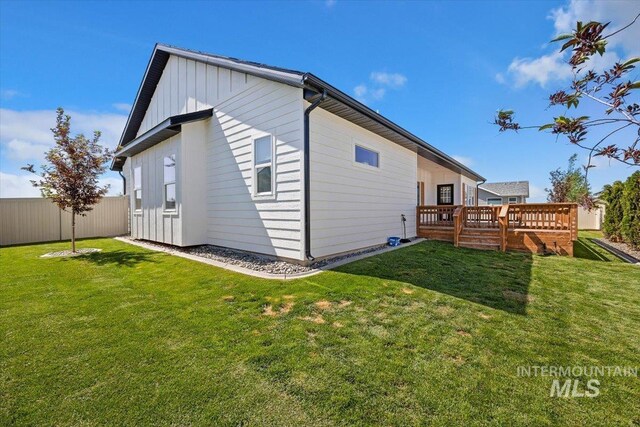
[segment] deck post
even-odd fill
[[[454,225],[453,242],[455,247],[459,247],[459,237],[462,227],[462,216],[464,209],[464,205],[456,208],[453,214]]]
[[[502,252],[506,252],[507,246],[508,221],[508,215],[509,205],[503,205],[500,210],[498,221],[499,221],[500,237],[500,249]]]

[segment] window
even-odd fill
[[[272,138],[270,135],[254,140],[254,182],[255,194],[260,195],[272,194],[272,179],[273,155]]]
[[[171,155],[164,157],[163,168],[164,190],[164,210],[176,210],[176,167],[175,154],[171,154]]]
[[[443,185],[437,185],[437,205],[453,205],[454,201],[453,197],[454,191],[454,184],[445,184]]]
[[[378,168],[379,166],[379,153],[365,148],[355,144],[355,162]]]
[[[475,204],[475,187],[471,185],[465,184],[464,183],[465,199],[465,205],[468,206],[474,206]]]
[[[502,203],[502,199],[500,198],[488,198],[487,201],[488,204],[491,205],[501,205]]]
[[[142,186],[141,167],[139,166],[134,168],[134,205],[134,209],[138,211],[142,209]]]
[[[510,197],[508,198],[508,202],[509,204],[516,203],[517,203],[517,197]]]

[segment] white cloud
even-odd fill
[[[16,160],[43,160],[46,152],[51,147],[48,145],[29,142],[17,139],[12,139],[3,147],[5,147],[8,158]]]
[[[327,8],[331,8],[335,6],[336,2],[336,0],[325,0],[325,5]]]
[[[594,20],[602,22],[612,22],[605,32],[610,33],[631,22],[640,11],[639,3],[620,1],[571,0],[566,6],[551,10],[548,18],[554,21],[555,35],[563,33],[570,33],[574,28],[578,20],[585,22]],[[535,58],[514,58],[509,66],[506,74],[498,73],[495,77],[499,83],[512,85],[517,88],[533,83],[545,88],[549,83],[566,81],[573,76],[571,68],[567,63],[570,52],[559,53],[559,43],[549,45],[555,51]],[[640,21],[634,25],[609,39],[608,49],[603,56],[595,55],[591,58],[585,68],[600,72],[609,67],[621,59],[620,52],[615,51],[620,48],[624,57],[640,55]]]
[[[32,174],[22,174],[18,175],[2,172],[0,170],[0,198],[16,198],[41,197],[40,190],[36,188],[31,184],[30,180],[38,178]],[[107,195],[114,196],[122,194],[122,180],[114,177],[104,177],[99,180],[99,184],[102,186],[109,184],[110,186]]]
[[[508,67],[508,73],[513,79],[513,84],[517,87],[522,87],[531,82],[537,83],[544,89],[549,81],[558,81],[570,78],[573,74],[570,65],[567,64],[562,53],[555,52],[548,55],[544,55],[538,58],[515,58]]]
[[[392,87],[396,88],[404,86],[407,81],[407,77],[401,74],[397,73],[376,72],[372,72],[370,76],[370,80],[381,85],[386,86]]]
[[[370,84],[363,83],[356,86],[353,91],[356,98],[361,102],[366,103],[372,101],[378,101],[383,99],[387,92],[387,89],[398,89],[404,86],[407,81],[407,77],[399,73],[376,72],[372,72],[369,77]]]
[[[37,188],[33,187],[30,181],[35,176],[29,175],[17,175],[0,172],[0,197],[3,198],[32,197],[40,197],[40,192]]]
[[[111,105],[117,110],[122,111],[126,113],[129,113],[132,107],[132,105],[127,103],[115,103]]]
[[[16,90],[10,89],[4,89],[0,91],[0,98],[4,100],[10,100],[16,97],[24,95],[22,93]]]
[[[459,162],[468,167],[470,167],[472,166],[474,162],[472,158],[465,156],[457,155],[453,155],[452,158]]]
[[[354,88],[354,92],[355,96],[359,98],[363,98],[367,94],[368,90],[367,86],[363,84],[362,84],[360,85],[359,85]]]
[[[19,160],[40,159],[43,152],[53,145],[53,137],[50,129],[55,125],[56,112],[52,110],[42,110],[20,111],[8,109],[0,109],[0,145],[8,157]],[[101,144],[114,150],[119,139],[125,124],[127,116],[121,114],[103,113],[86,113],[74,111],[67,112],[71,117],[72,134],[83,133],[88,136],[92,136],[94,129],[102,132]]]
[[[585,0],[571,0],[567,5],[551,11],[548,18],[553,20],[556,34],[569,33],[574,29],[577,21],[587,22],[592,21],[611,22],[610,26],[604,32],[611,33],[630,23],[640,12],[640,3],[633,1],[607,1]],[[640,21],[609,39],[609,47],[621,47],[627,56],[638,56],[640,52]]]

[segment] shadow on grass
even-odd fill
[[[88,261],[100,266],[109,265],[114,265],[132,267],[142,262],[149,263],[156,263],[157,261],[152,258],[153,253],[141,252],[136,252],[124,250],[116,250],[114,251],[98,252],[72,258],[66,258],[65,261],[72,261],[76,259],[86,261]]]
[[[597,261],[611,262],[611,254],[610,254],[602,248],[597,245],[593,242],[593,238],[583,237],[579,237],[574,243],[574,257],[577,258],[592,260]]]
[[[352,274],[404,282],[423,288],[512,313],[524,315],[530,298],[528,292],[531,276],[533,255],[524,253],[505,253],[454,247],[451,243],[427,241],[416,245],[339,267],[336,271]]]

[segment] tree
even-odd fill
[[[625,181],[622,193],[622,216],[621,233],[623,240],[636,249],[640,248],[640,171],[636,171]]]
[[[577,153],[569,157],[568,168],[564,171],[559,168],[554,171],[550,172],[551,188],[546,189],[548,201],[554,203],[573,202],[585,204],[590,192],[589,186],[585,174],[582,169],[576,166],[577,158]]]
[[[590,58],[597,54],[601,56],[605,53],[608,39],[618,33],[624,31],[636,22],[640,16],[639,13],[629,24],[618,30],[605,35],[604,33],[609,24],[592,21],[586,24],[577,21],[576,29],[570,34],[562,34],[551,42],[564,41],[560,51],[571,49],[572,55],[568,61],[573,72],[573,78],[568,88],[556,91],[549,96],[550,106],[562,106],[566,114],[572,107],[577,110],[582,101],[587,101],[604,110],[599,117],[559,115],[553,118],[553,122],[534,126],[521,126],[514,118],[514,110],[499,110],[494,118],[494,122],[501,132],[509,130],[516,131],[527,128],[536,128],[540,131],[547,131],[556,135],[564,135],[570,143],[589,152],[588,163],[584,166],[586,177],[590,168],[594,167],[592,160],[594,156],[603,156],[634,167],[640,167],[640,106],[637,100],[631,100],[632,95],[637,96],[640,82],[628,80],[627,76],[640,61],[640,57],[634,57],[624,61],[617,62],[601,73],[588,68]],[[590,142],[587,139],[590,130],[600,129],[604,137]],[[627,143],[611,142],[611,138],[617,138],[627,134],[633,134],[632,140]]]
[[[618,241],[622,240],[621,227],[623,216],[622,198],[624,189],[624,184],[620,181],[616,181],[611,185],[605,185],[599,196],[607,203],[603,225],[603,230],[606,237],[613,241]]]
[[[48,163],[41,166],[41,173],[36,172],[33,163],[21,168],[37,175],[39,179],[30,181],[33,186],[40,189],[42,196],[50,199],[61,209],[71,213],[72,231],[72,252],[76,253],[75,238],[75,229],[76,215],[85,216],[93,207],[108,191],[109,186],[99,186],[98,177],[105,171],[107,162],[111,159],[112,153],[99,145],[100,131],[95,131],[92,139],[87,139],[83,134],[79,134],[74,137],[70,137],[70,125],[71,117],[64,114],[63,108],[57,108],[56,126],[52,130],[54,136],[55,146],[48,151],[45,157]]]

